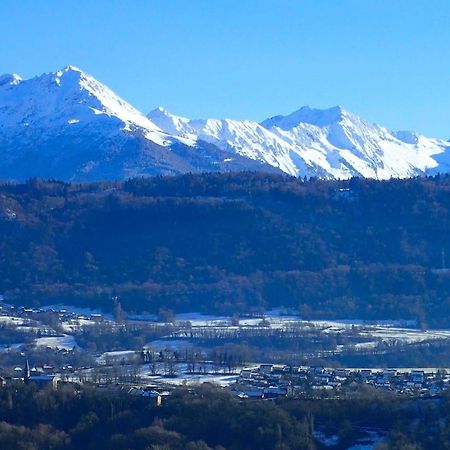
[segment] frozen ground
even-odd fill
[[[71,350],[74,348],[79,348],[76,342],[74,337],[70,335],[61,335],[63,336],[46,337],[36,338],[34,341],[37,347],[46,347],[61,350],[59,349]]]
[[[238,378],[238,375],[214,374],[180,374],[175,378],[170,378],[162,376],[154,376],[148,377],[149,382],[157,384],[174,385],[172,386],[181,385],[192,385],[201,384],[206,382],[215,384],[224,387],[229,386],[236,382]]]
[[[21,347],[21,346],[25,344],[21,343],[17,343],[15,344],[4,344],[0,345],[0,353],[7,353],[11,351],[18,351]]]
[[[114,351],[106,352],[97,358],[97,363],[104,364],[114,362],[122,362],[123,360],[128,361],[138,355],[139,352],[132,350],[122,350],[120,351]]]
[[[372,450],[376,448],[377,444],[381,442],[384,438],[377,431],[369,430],[364,430],[366,436],[357,440],[357,442],[347,450]]]
[[[185,384],[189,385],[200,384],[207,382],[216,384],[220,386],[228,386],[236,382],[239,376],[235,374],[240,372],[243,367],[239,367],[234,374],[221,373],[221,369],[224,369],[207,363],[200,363],[196,364],[196,369],[199,371],[205,371],[208,373],[188,373],[188,365],[185,363],[179,363],[174,365],[174,370],[176,374],[176,377],[167,377],[163,375],[151,375],[150,370],[150,366],[147,364],[141,367],[140,376],[145,379],[150,383],[169,385],[181,385]],[[164,363],[158,363],[158,371],[161,373],[164,367]]]
[[[400,320],[387,320],[369,321],[357,319],[319,320],[306,321],[293,311],[279,310],[271,310],[263,314],[253,317],[241,317],[238,322],[240,326],[268,326],[272,328],[282,328],[288,325],[298,323],[305,325],[310,324],[324,329],[327,328],[331,331],[349,330],[352,326],[363,327],[395,327],[403,329],[408,329],[416,325],[416,321],[410,319]],[[175,323],[190,322],[192,327],[230,327],[233,319],[229,316],[208,315],[196,312],[177,314],[175,317]]]
[[[274,310],[266,313],[266,314],[253,317],[245,317],[239,318],[239,326],[257,326],[262,325],[263,322],[273,328],[279,328],[287,324],[301,320],[299,316],[291,314],[282,313],[281,310]],[[196,312],[187,313],[177,314],[175,317],[175,323],[182,323],[189,322],[192,327],[228,327],[232,326],[232,318],[229,316],[208,315]]]
[[[178,339],[161,339],[152,341],[144,346],[145,349],[151,349],[154,351],[162,351],[166,350],[175,351],[181,351],[186,349],[192,347],[192,343],[186,340]]]
[[[13,325],[17,326],[22,325],[25,323],[24,319],[22,318],[12,316],[2,315],[4,316],[0,316],[0,325]]]
[[[189,322],[191,329],[179,329],[172,335],[151,342],[145,346],[156,350],[182,350],[195,344],[195,332],[209,331],[216,330],[219,335],[224,336],[234,334],[240,329],[253,328],[261,328],[275,330],[289,330],[297,327],[301,330],[307,331],[312,329],[319,333],[351,336],[352,340],[350,344],[340,345],[331,352],[341,352],[348,349],[363,351],[369,351],[379,346],[389,346],[401,344],[415,344],[450,339],[450,330],[422,330],[415,327],[415,320],[390,320],[370,321],[346,319],[338,320],[317,320],[305,321],[290,311],[277,311],[270,311],[263,315],[256,317],[246,317],[239,319],[239,324],[232,324],[232,318],[228,316],[206,315],[197,312],[178,314],[175,318],[175,323],[179,325]]]
[[[339,443],[339,439],[337,435],[326,435],[324,432],[320,431],[314,431],[313,433],[316,440],[320,442],[323,446],[327,447],[331,447],[335,446]]]
[[[64,331],[68,333],[74,332],[79,330],[86,326],[91,326],[96,324],[97,322],[93,320],[89,319],[82,318],[78,318],[76,319],[72,319],[65,321],[61,322],[61,326]]]
[[[358,439],[354,444],[346,450],[371,450],[375,448],[375,446],[383,440],[383,436],[382,436],[377,432],[372,430],[364,429],[360,430],[366,435],[363,437]],[[330,448],[336,447],[339,443],[339,439],[337,435],[332,434],[328,435],[322,431],[315,430],[314,435],[315,439],[320,442],[324,446]]]
[[[450,339],[450,330],[422,330],[414,327],[415,320],[391,320],[369,321],[345,319],[339,320],[319,320],[305,321],[296,315],[278,311],[271,311],[263,316],[245,318],[241,318],[238,325],[232,325],[232,317],[224,316],[204,315],[199,313],[179,314],[175,319],[177,323],[189,321],[193,329],[200,328],[216,328],[222,332],[226,330],[233,333],[240,327],[263,327],[273,329],[287,329],[296,326],[306,329],[313,326],[317,331],[329,334],[337,334],[353,332],[361,338],[361,342],[354,343],[348,346],[354,349],[367,350],[375,347],[381,343],[394,344],[409,344]],[[169,345],[169,340],[158,340],[158,345]],[[179,334],[180,337],[189,337],[189,332]],[[172,347],[180,346],[177,341],[173,341]],[[346,347],[340,347],[341,351]]]
[[[181,351],[194,345],[197,339],[202,338],[204,330],[217,332],[217,336],[225,337],[229,334],[235,336],[240,329],[283,330],[296,330],[305,331],[307,336],[310,332],[339,335],[349,338],[346,343],[341,343],[335,348],[323,349],[321,353],[352,351],[368,352],[375,348],[380,350],[397,345],[431,343],[450,339],[450,330],[441,329],[425,330],[414,328],[415,323],[412,319],[369,321],[354,319],[328,320],[316,320],[306,321],[292,311],[279,309],[269,311],[264,314],[253,317],[243,317],[235,324],[230,316],[218,315],[207,315],[196,312],[177,314],[174,323],[180,327],[173,334],[162,337],[148,343],[145,347],[158,351],[164,350]],[[70,349],[77,346],[74,336],[84,328],[102,321],[116,327],[111,314],[102,314],[99,309],[82,308],[61,304],[54,304],[39,309],[57,312],[64,336],[36,339],[36,344],[57,349],[64,348]],[[0,318],[0,324],[15,327],[21,331],[36,333],[40,330],[44,334],[56,334],[55,330],[41,323],[37,312],[33,315],[25,315],[17,310],[4,311]],[[130,316],[132,321],[137,320],[143,324],[164,325],[164,322],[155,322],[155,316],[151,314]],[[190,327],[182,326],[189,321]]]
[[[48,305],[38,308],[42,311],[48,311],[59,312],[63,313],[66,312],[71,313],[77,315],[89,317],[93,315],[100,315],[108,319],[112,319],[113,318],[111,313],[103,313],[100,309],[90,308],[83,308],[69,305],[61,304],[56,304],[52,305]]]

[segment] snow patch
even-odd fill
[[[70,335],[61,335],[63,336],[46,337],[36,338],[34,342],[37,347],[46,347],[55,349],[60,350],[62,349],[67,350],[71,350],[75,348],[80,348],[76,342],[74,337]]]
[[[380,179],[403,178],[419,175],[445,168],[445,171],[450,171],[449,143],[439,139],[432,139],[409,132],[392,132],[381,126],[369,123],[339,106],[327,109],[318,109],[304,107],[286,116],[276,116],[259,123],[247,120],[241,121],[226,119],[199,119],[193,120],[172,114],[160,107],[149,113],[148,118],[165,132],[190,141],[201,140],[215,145],[223,150],[266,163],[294,176],[316,176],[330,178],[345,179],[355,176]]]

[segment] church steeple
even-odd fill
[[[26,359],[26,361],[24,369],[24,382],[27,384],[30,378],[30,369],[28,359]]]

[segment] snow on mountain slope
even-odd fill
[[[402,178],[440,170],[438,158],[447,160],[449,142],[437,139],[431,139],[408,132],[392,132],[378,125],[370,124],[357,116],[339,107],[322,110],[305,107],[287,116],[278,116],[265,120],[260,124],[250,121],[218,120],[213,119],[193,120],[173,115],[161,108],[152,111],[148,116],[152,122],[166,132],[193,140],[197,139],[213,143],[224,150],[265,162],[295,176],[316,176],[330,178],[348,178],[352,176],[359,176],[383,179],[394,177]]]
[[[287,116],[278,116],[265,120],[262,125],[291,145],[294,151],[309,165],[319,166],[333,178],[347,178],[354,175],[382,179],[396,177],[403,178],[426,173],[428,171],[438,168],[438,161],[433,157],[443,153],[449,146],[448,142],[437,139],[431,139],[408,132],[392,132],[382,126],[370,124],[359,117],[339,107],[322,110],[305,107]]]
[[[55,73],[46,74],[27,80],[22,80],[18,75],[10,74],[0,76],[0,178],[13,179],[23,179],[31,176],[60,178],[74,180],[120,179],[134,176],[205,171],[248,170],[264,170],[263,164],[237,155],[233,156],[211,145],[207,146],[166,133],[133,107],[100,82],[72,65]]]
[[[99,126],[109,126],[110,128],[131,131],[139,127],[147,138],[161,145],[165,143],[165,134],[142,114],[104,85],[74,66],[69,66],[55,73],[46,74],[24,81],[17,75],[4,74],[0,79],[0,133],[5,134],[16,134],[18,128],[26,132],[36,126],[40,129],[47,129],[50,133],[57,128],[81,128],[95,124]]]
[[[248,120],[243,121],[210,119],[202,120],[192,120],[171,114],[160,107],[149,113],[147,117],[155,124],[166,132],[193,142],[197,140],[203,141],[217,145],[221,149],[255,160],[261,161],[292,175],[296,175],[297,171],[296,166],[289,156],[290,147],[286,142],[267,130],[256,122]]]
[[[296,176],[339,178],[358,176],[378,178],[404,177],[450,171],[450,144],[442,140],[429,138],[407,131],[392,132],[381,126],[370,123],[339,107],[322,110],[305,107],[289,115],[273,117],[262,122],[212,119],[193,120],[173,115],[161,108],[154,110],[146,117],[104,85],[91,76],[70,65],[63,70],[26,80],[15,74],[0,75],[0,179],[22,179],[32,176],[73,180],[121,179],[133,176],[210,171],[258,170],[287,173]]]

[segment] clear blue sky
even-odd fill
[[[160,105],[175,113],[192,117],[228,117],[261,120],[272,115],[291,112],[304,105],[327,107],[339,104],[371,121],[375,121],[393,129],[414,129],[429,135],[450,138],[450,1],[445,0],[110,0],[1,0],[0,5],[0,72],[16,72],[26,78],[73,64],[98,78],[143,112]]]

